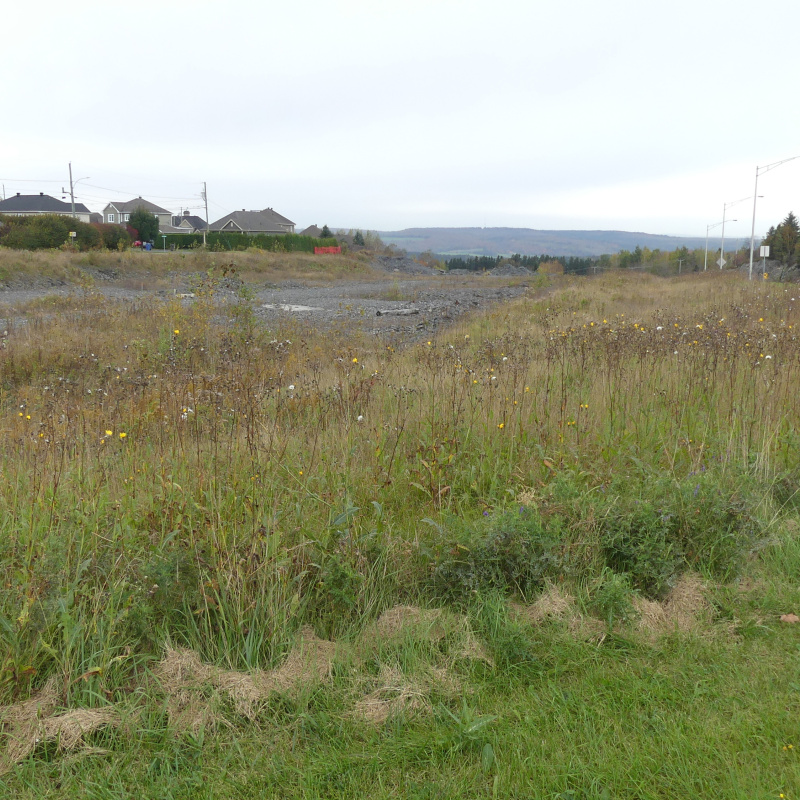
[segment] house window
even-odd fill
[[[127,212],[124,216],[124,221],[127,222],[130,220],[130,214],[127,214]]]
[[[108,213],[108,222],[110,223],[114,223],[115,221],[115,215],[110,213],[109,215]]]

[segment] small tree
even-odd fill
[[[353,244],[356,246],[365,246],[365,241],[363,236],[360,230],[354,234],[353,239]]]
[[[327,224],[325,224],[322,229],[321,233],[320,234],[320,238],[330,238],[332,237],[332,233]]]
[[[158,219],[155,215],[148,212],[145,208],[140,206],[131,213],[129,221],[129,225],[137,231],[140,239],[143,241],[154,241],[158,235],[159,229]]]

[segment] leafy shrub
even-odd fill
[[[132,239],[127,229],[119,225],[112,224],[97,223],[93,225],[101,234],[103,246],[111,250],[116,250],[123,249],[130,246]]]
[[[637,589],[647,596],[655,598],[665,594],[683,562],[683,553],[678,540],[679,520],[675,515],[648,502],[641,502],[632,509],[620,508],[615,513],[607,515],[602,524],[602,549],[607,565],[616,572],[629,575]]]
[[[560,520],[552,520],[547,526],[536,511],[521,510],[501,515],[491,526],[487,533],[476,535],[470,530],[462,541],[454,542],[437,564],[434,571],[434,588],[438,595],[452,599],[466,599],[478,592],[496,590],[516,592],[526,598],[543,585],[546,577],[558,573],[562,559],[563,547]]]
[[[742,477],[738,491],[732,491],[711,476],[688,476],[684,481],[644,481],[638,486],[618,486],[619,494],[608,492],[607,507],[597,513],[602,520],[600,531],[602,552],[607,566],[616,572],[629,575],[634,587],[648,597],[657,599],[667,592],[680,572],[689,567],[704,569],[720,578],[728,577],[737,569],[741,559],[753,541],[758,529],[751,511],[757,504],[757,499],[747,495],[747,480]],[[620,502],[619,496],[635,499]]]

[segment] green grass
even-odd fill
[[[148,301],[125,306],[81,296],[27,307],[28,323],[10,329],[0,352],[0,503],[0,703],[9,708],[56,680],[58,709],[115,707],[122,723],[87,734],[88,749],[63,750],[47,738],[0,777],[0,797],[361,797],[555,797],[567,798],[794,797],[800,783],[796,718],[800,703],[800,627],[778,622],[780,615],[800,609],[797,492],[797,315],[782,285],[746,285],[729,275],[671,280],[614,276],[542,286],[517,302],[467,320],[416,346],[385,342],[350,326],[321,331],[284,321],[267,331],[256,322],[247,293],[219,306],[216,270],[197,283],[194,305]],[[281,667],[304,625],[342,644],[330,680],[300,684],[268,695],[254,717],[212,683],[191,689],[214,709],[215,720],[189,733],[177,727],[157,667],[167,645],[192,648],[206,664],[253,675]],[[693,629],[655,637],[639,630],[636,607],[665,599],[687,571],[705,579],[709,611]],[[411,629],[397,641],[384,640],[370,627],[382,612],[400,603],[449,611],[440,636]],[[569,594],[583,634],[566,618],[533,623],[514,616],[514,603],[532,603],[553,584]],[[353,714],[359,702],[390,679],[389,696],[404,688],[418,703],[377,726]]]

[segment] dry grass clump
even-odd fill
[[[394,715],[401,713],[406,714],[427,713],[431,711],[432,705],[430,697],[433,692],[456,698],[463,690],[460,680],[445,666],[430,666],[413,677],[405,675],[398,666],[383,665],[373,690],[356,703],[352,711],[353,716],[370,724],[381,725]]]
[[[28,700],[0,709],[0,727],[7,742],[5,752],[0,757],[0,775],[32,753],[38,744],[55,740],[60,751],[73,750],[83,743],[84,736],[106,726],[119,724],[119,713],[111,706],[98,709],[75,709],[54,716],[59,698],[56,679],[51,679],[40,691]]]
[[[470,660],[480,660],[492,664],[492,660],[474,634],[467,618],[442,608],[428,609],[406,605],[398,605],[384,611],[375,622],[364,630],[360,638],[360,650],[369,650],[378,647],[393,646],[409,641],[433,644],[449,639],[452,645],[450,649],[452,657]]]
[[[602,636],[606,628],[605,623],[600,620],[582,613],[575,597],[553,583],[549,583],[534,603],[527,605],[511,603],[511,612],[518,619],[529,624],[537,626],[549,621],[557,621],[565,625],[570,634],[581,640],[595,640]]]
[[[709,622],[711,607],[705,595],[706,588],[700,577],[695,574],[688,573],[681,577],[663,602],[650,601],[642,597],[633,597],[632,604],[636,613],[635,629],[652,640],[674,631],[689,632]],[[605,622],[582,614],[574,597],[558,586],[550,583],[537,600],[532,605],[511,604],[512,612],[520,619],[536,626],[547,620],[557,620],[565,623],[571,633],[580,638],[595,638],[605,630]]]
[[[547,619],[568,620],[578,619],[581,615],[574,598],[555,584],[549,583],[537,600],[531,605],[512,604],[512,608],[518,617],[532,624],[538,624]]]
[[[412,714],[416,712],[431,710],[427,688],[417,682],[409,680],[399,668],[385,666],[381,668],[377,687],[371,692],[357,702],[352,712],[353,716],[371,724],[380,725],[392,716],[398,713]]]
[[[636,598],[633,602],[637,615],[636,629],[640,632],[652,639],[677,630],[684,633],[690,632],[711,621],[711,607],[705,595],[706,588],[699,575],[688,573],[680,578],[663,602],[650,601],[643,598]]]
[[[376,638],[382,642],[393,641],[411,636],[416,639],[432,642],[441,641],[447,634],[448,629],[452,629],[456,616],[442,609],[426,609],[414,606],[404,605],[397,605],[383,612],[372,626],[365,630],[363,636],[366,639]]]
[[[266,700],[273,691],[287,692],[326,680],[330,675],[337,648],[336,643],[317,638],[309,625],[301,629],[298,643],[290,652],[283,664],[274,670],[249,673],[225,669],[203,663],[195,651],[169,648],[164,658],[155,669],[154,674],[167,696],[167,708],[171,723],[175,728],[196,730],[208,726],[213,727],[219,720],[219,694],[227,696],[233,703],[237,713],[251,720],[255,718]]]

